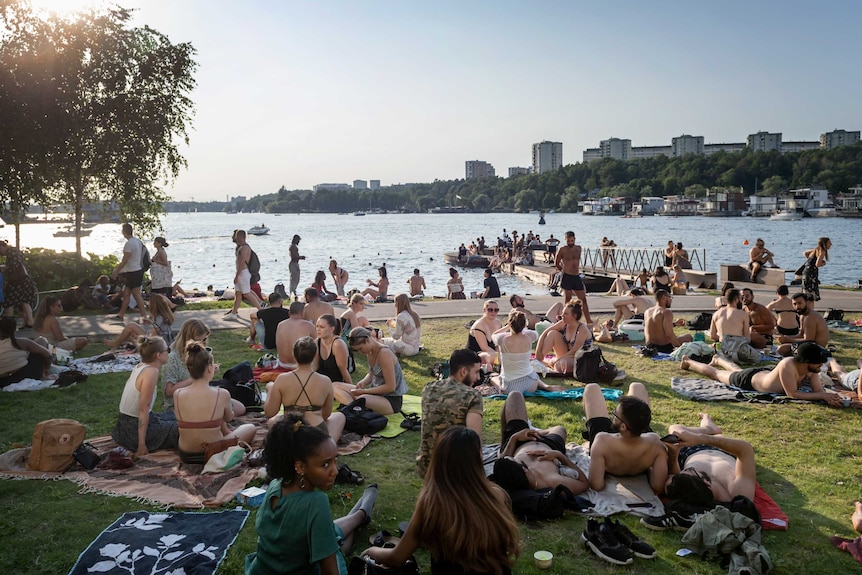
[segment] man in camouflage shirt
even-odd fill
[[[468,349],[458,349],[453,352],[449,360],[450,374],[449,378],[428,383],[423,390],[421,403],[422,415],[421,441],[417,462],[417,471],[423,478],[430,462],[432,451],[440,435],[451,426],[459,425],[468,427],[482,437],[483,399],[481,393],[472,387],[480,381],[480,370],[481,360],[478,354]]]

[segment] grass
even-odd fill
[[[652,396],[653,428],[660,434],[673,422],[696,423],[698,411],[707,409],[728,434],[748,439],[756,448],[759,481],[790,517],[789,532],[765,531],[764,540],[779,573],[837,573],[856,568],[851,555],[834,549],[827,540],[830,535],[854,536],[848,522],[853,500],[859,498],[861,438],[858,433],[862,412],[810,404],[771,405],[732,403],[695,404],[670,391],[670,378],[680,373],[674,362],[656,362],[635,356],[628,344],[602,345],[606,357],[628,372],[627,381],[644,381]],[[78,486],[68,481],[3,481],[0,487],[0,573],[64,574],[93,539],[123,512],[148,508],[129,499],[77,493]],[[71,417],[87,425],[88,437],[109,433],[113,426],[126,373],[91,376],[87,382],[65,390],[0,394],[0,451],[10,449],[13,443],[29,443],[35,423],[54,417]],[[369,535],[382,528],[395,532],[398,522],[409,519],[420,483],[413,464],[420,434],[407,431],[393,440],[375,440],[359,454],[340,458],[381,488],[372,524],[361,533],[353,551],[361,552]],[[559,521],[521,525],[522,555],[515,566],[516,573],[540,573],[532,564],[532,552],[544,548],[555,554],[553,573],[623,573],[584,550],[579,538],[587,519],[569,514]],[[463,318],[425,321],[423,340],[427,351],[401,362],[412,394],[420,394],[432,364],[443,359],[466,338]],[[659,574],[671,572],[720,574],[727,572],[716,564],[676,556],[681,534],[647,531],[630,515],[621,520],[660,551],[657,560],[638,560],[624,572]],[[528,407],[532,421],[540,427],[563,422],[573,438],[582,428],[583,411],[580,402],[530,400]],[[258,357],[241,342],[245,335],[235,330],[215,332],[210,341],[222,366]],[[220,570],[222,574],[242,573],[243,557],[255,549],[254,510]],[[860,334],[832,333],[841,365],[852,366],[859,354]],[[334,516],[348,510],[362,489],[337,486],[329,493]],[[484,441],[498,441],[500,401],[486,401]],[[431,562],[422,550],[416,555],[426,572]],[[363,360],[359,359],[358,372],[364,372]]]

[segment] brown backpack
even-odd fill
[[[67,470],[74,462],[73,452],[84,442],[86,431],[85,426],[76,420],[68,419],[51,419],[37,424],[34,431],[31,451],[26,463],[28,471],[62,472]]]

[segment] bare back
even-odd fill
[[[731,335],[745,337],[749,337],[750,333],[750,323],[748,314],[743,310],[728,305],[719,309],[713,314],[711,332],[712,339],[716,341],[720,341],[726,336]]]
[[[180,389],[174,393],[175,411],[178,421],[183,422],[203,422],[220,420],[224,423],[217,426],[203,429],[181,428],[179,436],[179,448],[192,453],[202,451],[201,444],[213,442],[223,439],[226,429],[224,422],[233,420],[233,413],[230,396],[227,390],[217,387],[193,385]]]
[[[684,463],[686,467],[708,475],[715,498],[719,501],[730,501],[739,494],[754,500],[755,483],[750,477],[738,476],[737,470],[738,466],[737,458],[723,451],[711,449],[697,452],[689,456]]]
[[[812,309],[808,314],[802,317],[801,326],[801,330],[804,340],[816,342],[820,346],[825,347],[828,345],[829,337],[829,329],[823,316]]]
[[[620,476],[631,476],[638,475],[652,469],[650,480],[653,489],[659,491],[663,489],[667,474],[667,451],[656,433],[645,433],[635,437],[624,437],[617,433],[598,433],[592,443],[590,450],[590,475],[600,472]]]
[[[673,317],[671,311],[659,305],[655,305],[644,312],[644,328],[645,342],[651,344],[658,346],[664,346],[673,343],[673,327],[672,329]]]
[[[334,308],[328,303],[320,301],[312,301],[314,302],[307,303],[304,308],[303,315],[304,319],[315,323],[319,317],[326,314],[334,315]]]
[[[296,360],[293,353],[293,348],[296,341],[302,337],[307,336],[312,338],[316,338],[316,331],[313,323],[304,319],[290,318],[279,323],[276,332],[276,344],[279,362],[283,364],[296,364]]]
[[[284,373],[278,376],[270,390],[264,407],[265,415],[269,418],[274,417],[283,406],[286,413],[297,407],[309,425],[316,426],[326,420],[332,412],[333,399],[334,395],[332,382],[328,377],[305,368],[301,368],[288,373]]]

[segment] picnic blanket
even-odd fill
[[[48,388],[54,385],[55,380],[41,380],[26,378],[19,382],[10,384],[7,386],[0,389],[6,392],[29,391],[36,391]]]
[[[830,320],[826,322],[829,329],[833,329],[841,331],[854,332],[862,332],[862,320],[855,320],[851,323],[843,321],[834,320]]]
[[[665,513],[664,506],[660,498],[656,496],[649,484],[645,473],[637,476],[623,477],[608,475],[605,488],[598,492],[590,489],[579,495],[593,503],[593,508],[588,511],[590,515],[609,516],[623,512],[643,516],[660,516]],[[588,473],[590,460],[587,451],[580,445],[569,443],[566,447],[568,457],[586,473]],[[486,475],[490,475],[493,471],[493,465],[497,458],[500,444],[483,445],[483,463]]]
[[[534,397],[552,400],[560,400],[567,399],[576,401],[582,399],[584,391],[584,387],[579,387],[558,391],[550,391],[538,390],[534,392],[527,392],[523,393],[524,397]],[[618,401],[623,394],[622,390],[616,389],[602,388],[602,393],[606,400],[614,401]],[[487,399],[506,400],[507,394],[498,393],[486,396]]]
[[[199,513],[186,512],[172,513],[152,513],[145,511],[125,513],[101,533],[78,558],[68,575],[83,575],[93,573],[124,574],[135,573],[139,575],[163,573],[209,575],[215,573],[249,516],[249,512],[244,509],[217,512]]]
[[[754,403],[773,403],[777,404],[790,403],[812,403],[804,399],[795,399],[783,394],[745,390],[713,380],[698,378],[675,377],[671,379],[671,389],[681,395],[695,401],[734,401]],[[855,392],[845,391],[837,391],[841,396],[850,400],[849,407],[858,409],[862,407],[862,403],[857,400]],[[806,386],[801,386],[799,390],[805,392],[812,390]]]
[[[421,397],[413,395],[402,395],[402,407],[401,412],[391,414],[386,416],[388,421],[387,427],[376,434],[385,438],[392,438],[397,436],[406,431],[406,428],[401,427],[401,424],[404,420],[402,413],[415,414],[421,415]]]
[[[141,358],[138,353],[128,352],[123,353],[113,353],[114,357],[105,361],[94,361],[108,356],[106,355],[75,359],[69,362],[69,368],[78,370],[87,375],[132,371],[137,364],[141,362]]]

